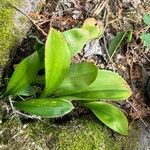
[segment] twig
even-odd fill
[[[46,34],[35,22],[28,14],[24,13],[21,9],[17,8],[18,7],[13,4],[11,4],[9,5],[15,9],[28,18],[33,25],[40,31],[42,35],[47,36],[47,32]]]
[[[103,2],[99,4],[93,14],[93,16],[97,16],[103,9],[107,3],[108,1],[109,0],[104,0]]]
[[[134,106],[133,104],[132,106],[132,102],[131,104],[127,99],[127,101],[131,106],[137,113],[140,119],[146,128],[148,128],[147,124],[145,122],[141,116],[139,112]]]
[[[143,54],[143,56],[148,60],[146,61],[150,62],[150,60],[140,48],[137,49]]]
[[[13,97],[9,96],[9,102],[11,107],[14,114],[16,115],[16,110],[13,105],[12,98]]]
[[[40,120],[42,118],[34,115],[30,116],[32,115],[27,115],[16,110],[16,114],[19,115],[20,115],[27,118],[36,119]]]

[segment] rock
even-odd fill
[[[92,41],[88,43],[87,43],[84,49],[84,57],[89,57],[95,55],[104,55],[104,52],[102,46],[101,47],[99,39],[97,39]]]
[[[143,123],[139,123],[139,127],[141,131],[140,138],[140,140],[138,150],[150,150],[150,118],[149,120],[145,120],[145,122],[147,126],[146,128],[145,125]]]
[[[142,144],[143,140],[145,140],[143,132],[143,126],[138,122],[132,127],[130,127],[129,136],[122,136],[115,133],[109,129],[99,121],[91,114],[87,114],[78,118],[73,118],[68,121],[61,119],[57,122],[52,120],[37,121],[28,119],[20,119],[19,117],[12,115],[7,118],[0,126],[1,133],[0,136],[0,149],[20,150],[20,146],[22,150],[32,149],[43,150],[41,149],[48,150],[122,150],[120,149],[129,150],[147,150],[148,146],[148,140],[144,141],[145,144],[147,141],[147,145],[145,145],[144,149],[140,149]]]
[[[2,109],[3,105],[1,102],[5,99],[2,100],[1,97],[1,87],[3,87],[2,82],[2,76],[3,68],[9,60],[10,52],[11,49],[21,43],[24,38],[29,30],[31,26],[31,24],[27,18],[19,12],[10,6],[10,4],[12,4],[23,11],[23,12],[29,14],[27,13],[35,12],[42,4],[42,0],[23,0],[25,1],[19,0],[0,0],[0,104]],[[2,121],[2,117],[4,117],[0,108],[0,127],[1,127]],[[5,146],[4,146],[0,144],[0,148],[1,149],[5,149]],[[3,131],[2,127],[0,130],[0,135],[1,135]],[[9,132],[10,127],[6,132],[9,133]],[[2,142],[1,138],[0,140],[0,143]],[[11,146],[8,148],[11,149]]]
[[[14,5],[25,13],[28,14],[32,12],[35,12],[41,4],[41,0],[23,0],[25,1],[17,0],[1,0],[0,3],[0,44],[0,69],[8,62],[9,52],[16,44],[20,43],[27,33],[31,26],[31,24],[27,18],[18,11],[11,7],[10,4],[13,5]]]
[[[130,3],[134,8],[136,8],[141,4],[141,0],[123,0],[123,4],[127,6],[128,4],[130,7]]]

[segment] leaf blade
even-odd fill
[[[27,101],[19,102],[16,103],[15,106],[16,107],[20,110],[30,114],[39,116],[43,117],[52,118],[57,117],[61,117],[66,114],[70,112],[74,108],[71,102],[66,101],[65,99],[57,98],[58,99],[50,98],[42,98],[40,99],[32,99]]]
[[[97,21],[93,18],[89,18],[85,20],[82,27],[80,28],[75,28],[68,30],[64,32],[63,33],[64,36],[67,41],[71,54],[71,57],[78,53],[79,51],[83,49],[84,45],[89,42],[89,41],[97,38],[101,36],[103,32],[103,28],[102,24],[99,24],[101,23]]]
[[[9,94],[15,95],[19,92],[24,89],[24,87],[28,86],[34,79],[38,71],[38,69],[40,65],[39,58],[37,52],[34,52],[34,53],[21,61],[17,66],[14,72],[11,77],[10,81],[8,83],[7,88],[5,94],[6,96],[11,95]]]
[[[149,26],[150,26],[150,14],[144,14],[143,19],[145,24]]]
[[[113,57],[118,48],[125,37],[126,36],[126,32],[118,32],[117,34],[113,39],[110,44],[108,48],[108,52],[110,59]]]
[[[150,48],[150,33],[142,33],[141,37],[140,37],[144,45],[145,46],[149,48]]]
[[[37,91],[35,88],[29,85],[29,86],[26,87],[16,94],[16,95],[20,96],[18,95],[25,96],[30,96],[34,95]]]
[[[45,47],[45,87],[41,97],[47,97],[51,95],[57,88],[63,80],[65,76],[66,72],[67,72],[71,62],[70,53],[69,49],[65,40],[61,33],[61,32],[58,31],[52,28],[51,28],[49,33],[48,36]]]
[[[80,63],[71,65],[71,66],[68,73],[63,81],[60,85],[57,91],[56,90],[56,95],[68,95],[72,93],[74,93],[74,91],[79,90],[88,86],[93,83],[93,82],[96,78],[97,74],[97,69],[96,65],[95,65],[92,63],[86,62],[82,62],[84,63]]]
[[[105,100],[122,100],[126,99],[131,95],[131,91],[129,86],[123,78],[116,73],[112,72],[113,71],[103,70],[99,70],[98,73],[96,80],[89,86],[88,87],[81,90],[77,90],[76,93],[68,95],[76,98],[76,100],[98,100],[96,99]],[[67,96],[65,95],[60,95],[63,96]]]
[[[118,133],[119,133],[123,135],[127,135],[128,133],[128,123],[127,119],[123,113],[116,107],[113,105],[103,102],[91,102],[83,104],[84,105],[88,108],[92,110],[91,111],[96,115],[96,117],[100,120],[110,128]]]
[[[83,46],[88,42],[88,32],[86,30],[79,28],[75,28],[73,29],[68,30],[64,32],[63,31],[63,36],[64,36],[68,44],[69,50],[70,48],[71,57],[75,55],[75,54],[81,50],[82,50]]]

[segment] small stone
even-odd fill
[[[74,10],[76,11],[73,11],[73,16],[71,16],[75,19],[81,18],[79,17],[83,14],[82,13],[81,11]]]
[[[100,44],[99,39],[95,40],[94,40],[90,42],[87,44],[86,45],[84,49],[84,53],[85,53],[84,57],[89,57],[95,55],[103,55],[104,54],[102,50],[102,48]]]
[[[105,66],[104,64],[100,64],[99,66],[102,70],[103,68],[104,70]]]
[[[123,4],[126,6],[130,5],[128,6],[130,6],[131,3],[133,7],[136,8],[137,8],[140,3],[141,5],[141,0],[123,0]]]
[[[121,54],[117,54],[116,59],[119,60],[123,59],[123,56]]]

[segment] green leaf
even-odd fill
[[[15,95],[19,92],[21,91],[31,83],[34,79],[38,71],[40,65],[39,58],[37,52],[34,52],[34,53],[23,60],[18,64],[14,72],[11,77],[10,81],[8,83],[7,88],[5,94],[5,96],[11,95]]]
[[[69,68],[71,61],[70,52],[67,44],[64,38],[61,33],[53,28],[51,28],[49,33],[47,39],[45,47],[45,88],[41,96],[43,97],[47,97],[49,96],[56,90],[63,80]]]
[[[64,99],[58,98],[57,99],[51,98],[42,98],[40,99],[32,99],[27,101],[19,102],[15,103],[15,107],[16,107],[20,110],[30,114],[33,115],[41,116],[42,117],[52,118],[57,117],[61,117],[70,112],[74,108],[71,102],[69,102]]]
[[[86,19],[82,27],[80,28],[76,28],[68,30],[64,32],[63,33],[64,36],[68,44],[70,50],[71,56],[73,56],[77,53],[82,50],[85,44],[89,42],[89,41],[99,37],[103,32],[103,27],[101,26],[96,25],[96,20],[93,18],[89,18],[87,19]]]
[[[123,135],[127,135],[128,133],[128,122],[126,116],[116,107],[110,104],[103,102],[91,102],[83,104],[85,106],[90,109],[91,109],[91,110],[96,116],[99,120],[100,120],[106,125],[110,128],[117,132],[118,133],[122,134]]]
[[[26,87],[21,91],[16,94],[16,95],[20,96],[18,95],[25,96],[32,96],[33,95],[38,91],[31,86],[28,86]]]
[[[63,31],[63,36],[64,36],[68,44],[69,49],[71,54],[71,57],[75,55],[75,54],[81,50],[82,50],[83,46],[89,41],[89,34],[86,30],[79,28],[75,28],[73,29],[68,30],[64,32]]]
[[[150,33],[142,33],[141,37],[140,37],[144,45],[145,46],[149,48],[150,48]]]
[[[143,22],[149,26],[150,26],[150,14],[144,14],[143,20],[145,21]]]
[[[96,80],[89,86],[88,87],[81,90],[78,90],[73,93],[75,94],[69,94],[68,96],[71,96],[77,98],[74,100],[98,100],[96,99],[105,100],[122,100],[126,99],[131,95],[131,91],[128,85],[124,79],[118,74],[111,71],[103,70],[99,70],[98,73]],[[62,96],[66,96],[67,95],[60,95]]]
[[[125,37],[126,36],[126,32],[118,32],[116,36],[114,37],[109,46],[108,51],[108,52],[110,59],[113,57],[121,43]]]
[[[86,62],[82,62],[84,63],[80,63],[71,65],[71,66],[68,73],[63,81],[59,87],[56,93],[58,95],[68,95],[72,93],[75,93],[73,92],[79,90],[88,86],[96,79],[97,75],[97,69],[96,65],[92,64],[94,63]]]

